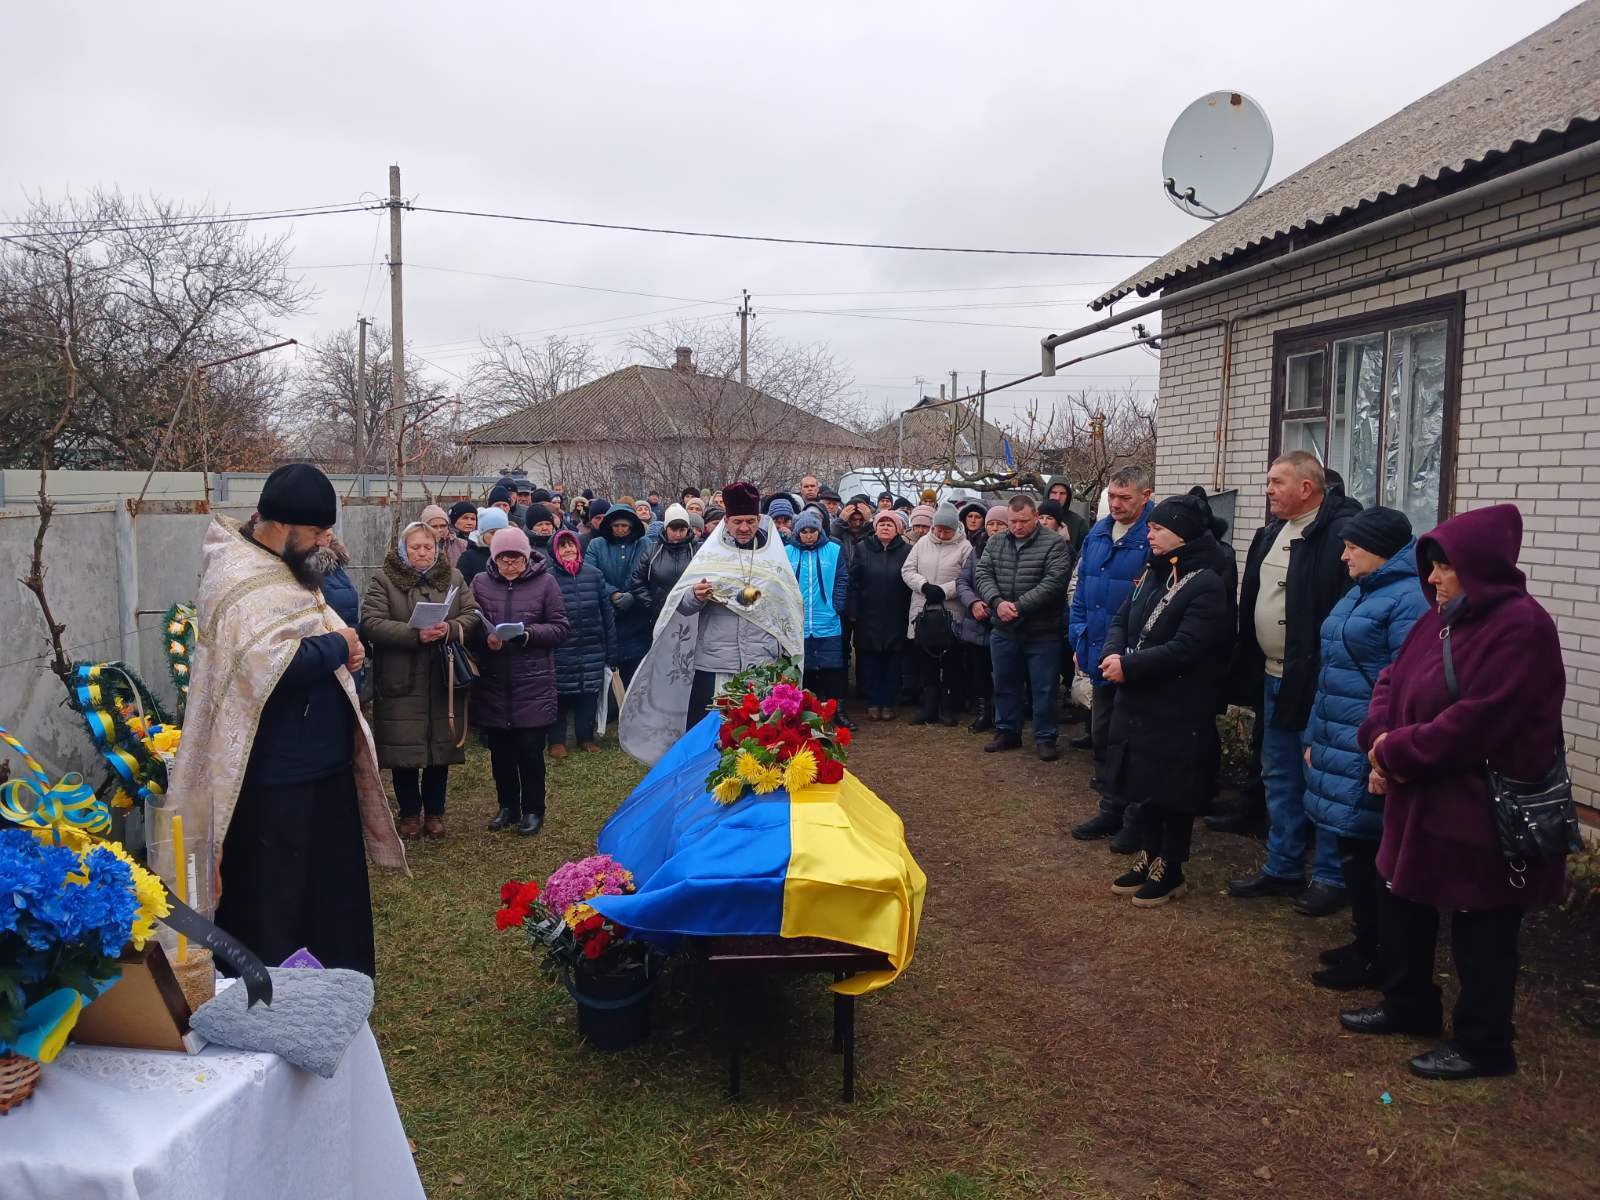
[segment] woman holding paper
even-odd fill
[[[444,647],[476,638],[482,625],[475,598],[460,574],[439,551],[434,533],[420,521],[409,524],[366,589],[361,611],[361,631],[375,651],[374,717],[372,727],[380,765],[391,769],[399,811],[398,831],[403,839],[445,836],[443,819],[449,766],[464,762],[467,711],[466,696],[452,698]]]

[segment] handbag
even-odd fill
[[[1489,783],[1491,814],[1502,854],[1511,871],[1510,882],[1516,888],[1526,887],[1524,875],[1530,862],[1578,853],[1583,847],[1562,737],[1549,770],[1538,780],[1519,780],[1492,769],[1485,760],[1482,767]],[[1446,689],[1453,703],[1461,697],[1450,645],[1450,625],[1446,625],[1440,632]]]
[[[463,643],[451,644],[447,642],[442,650],[448,679],[447,694],[447,716],[452,736],[456,737],[456,748],[464,746],[468,730],[467,714],[470,700],[470,687],[478,678],[480,673],[478,665]],[[458,691],[462,692],[462,722],[458,732],[455,715],[455,696]]]
[[[957,631],[951,613],[941,604],[928,604],[919,614],[914,625],[913,642],[918,648],[931,655],[938,656],[954,648],[958,641]]]

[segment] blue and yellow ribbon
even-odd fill
[[[99,800],[78,773],[68,773],[53,785],[42,767],[21,742],[0,726],[0,738],[16,752],[34,778],[11,780],[0,786],[0,816],[16,825],[33,830],[64,827],[90,834],[103,834],[111,828],[109,806]]]
[[[92,742],[107,762],[125,792],[136,801],[160,804],[167,785],[165,765],[144,740],[164,727],[165,717],[153,695],[132,670],[119,663],[78,663],[74,669],[71,705],[83,718]],[[122,713],[124,706],[138,709],[140,722],[158,722],[135,731]]]

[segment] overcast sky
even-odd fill
[[[112,186],[240,211],[332,204],[386,191],[388,163],[401,164],[405,195],[423,204],[605,222],[858,241],[1160,254],[1200,229],[1160,193],[1160,155],[1169,125],[1187,103],[1209,89],[1242,89],[1266,107],[1277,139],[1270,184],[1561,14],[1563,0],[1353,0],[1333,6],[1215,0],[1208,4],[692,3],[647,4],[195,3],[52,3],[9,7],[7,68],[0,86],[0,213],[14,217],[28,194]],[[627,330],[677,316],[732,318],[740,288],[750,288],[759,319],[784,338],[825,342],[849,367],[870,404],[908,405],[957,369],[964,392],[982,368],[995,380],[1037,369],[1039,336],[1089,320],[1085,301],[1138,268],[1142,259],[1064,259],[796,247],[554,227],[416,213],[405,222],[406,335],[443,380],[464,369],[481,333],[588,333],[608,358],[620,355]],[[385,216],[362,213],[295,220],[294,259],[320,296],[282,332],[309,341],[368,313],[387,323]],[[1155,386],[1155,358],[1134,349],[1073,369],[1046,387],[1013,389],[1001,411],[1075,386]],[[483,277],[487,273],[683,298],[675,301]],[[780,311],[871,309],[872,316]]]

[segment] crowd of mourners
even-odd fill
[[[1362,506],[1308,453],[1276,458],[1265,479],[1268,516],[1239,565],[1227,527],[1202,488],[1156,501],[1148,472],[1129,466],[1110,476],[1093,523],[1078,511],[1066,480],[994,503],[938,501],[937,492],[841,496],[812,475],[761,497],[762,537],[781,537],[804,603],[807,687],[838,703],[838,721],[967,727],[992,755],[1021,749],[1026,729],[1039,760],[1056,762],[1061,725],[1083,723],[1072,747],[1090,752],[1098,810],[1070,833],[1129,857],[1109,888],[1143,910],[1181,897],[1197,817],[1213,830],[1265,837],[1263,866],[1226,886],[1242,902],[1285,896],[1308,918],[1350,911],[1353,939],[1325,952],[1311,978],[1321,988],[1380,991],[1380,1002],[1339,1014],[1354,1033],[1439,1036],[1443,1014],[1432,962],[1441,914],[1449,914],[1459,988],[1450,1043],[1412,1060],[1417,1073],[1440,1079],[1511,1073],[1518,930],[1527,908],[1560,898],[1564,864],[1552,858],[1508,868],[1490,820],[1487,768],[1521,779],[1543,778],[1560,746],[1564,671],[1553,621],[1528,593],[1518,567],[1522,518],[1509,504],[1465,512],[1417,538],[1401,510]],[[721,491],[606,498],[506,477],[479,503],[427,508],[405,529],[348,619],[372,649],[371,688],[379,761],[392,771],[402,838],[442,837],[448,768],[463,761],[469,723],[489,753],[499,806],[490,828],[537,834],[545,819],[545,759],[595,751],[609,670],[625,688],[647,653],[661,607],[702,543],[728,518]],[[1237,811],[1215,811],[1224,770],[1217,718],[1232,704],[1254,712]],[[471,646],[481,675],[466,712],[454,704],[445,645]],[[419,600],[448,605],[432,629],[409,625]],[[329,601],[355,607],[355,595],[334,576]]]

